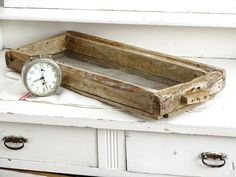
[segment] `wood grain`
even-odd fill
[[[66,45],[67,50],[71,50],[76,52],[82,54],[93,57],[95,57],[100,60],[106,61],[113,64],[113,63],[118,65],[122,68],[131,68],[143,73],[151,74],[162,77],[179,82],[186,82],[190,80],[199,76],[204,75],[205,71],[199,68],[179,62],[175,61],[170,62],[162,56],[154,56],[150,53],[143,51],[140,49],[116,42],[103,39],[96,37],[92,38],[91,36],[80,33],[70,32],[72,33],[67,33],[66,38]]]

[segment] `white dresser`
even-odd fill
[[[175,117],[157,121],[138,116],[114,107],[101,108],[86,106],[89,98],[81,97],[82,105],[74,106],[23,101],[12,101],[0,100],[0,167],[64,173],[81,175],[123,177],[217,177],[236,177],[236,122],[235,115],[236,85],[236,59],[235,41],[236,29],[182,27],[152,26],[85,24],[67,22],[35,22],[27,20],[40,20],[45,21],[46,17],[33,14],[31,18],[27,10],[22,14],[19,8],[14,16],[12,10],[0,9],[0,17],[7,20],[1,20],[1,42],[4,48],[17,47],[28,42],[68,30],[75,30],[125,42],[147,48],[181,56],[196,57],[198,61],[225,68],[227,73],[225,89],[214,98],[206,103]],[[8,78],[4,57],[4,49],[0,53],[0,92],[12,84],[14,80]],[[212,160],[202,160],[200,154],[205,152],[213,152],[208,154]],[[11,141],[18,141],[18,150],[13,150]],[[224,154],[228,157],[216,156],[216,152]],[[223,167],[214,168],[208,165]],[[61,21],[55,17],[54,21]],[[76,17],[70,17],[69,21]]]

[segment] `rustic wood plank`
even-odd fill
[[[112,100],[115,102],[122,104],[153,114],[158,111],[154,108],[155,104],[154,99],[155,101],[155,96],[152,89],[144,88],[145,87],[136,86],[132,84],[124,82],[102,75],[97,74],[84,70],[76,68],[69,66],[63,65],[59,63],[61,69],[63,73],[63,80],[62,85],[89,93],[93,95],[98,95],[103,98],[108,100]],[[70,77],[75,76],[77,77]]]
[[[225,82],[222,73],[218,71],[213,71],[215,72],[210,72],[205,75],[195,79],[189,82],[180,84],[161,90],[156,93],[158,96],[160,100],[160,114],[163,115],[176,111],[188,105],[186,102],[182,102],[182,96],[188,94],[193,93],[197,91],[206,91],[210,94],[207,96],[212,96],[219,92],[224,88]],[[207,98],[206,101],[208,100]]]
[[[201,91],[197,91],[190,93],[189,93],[182,95],[181,99],[182,103],[187,104],[187,105],[194,104],[207,101],[208,100],[210,96],[209,95],[209,91],[205,90],[199,90]]]
[[[61,34],[45,39],[47,40],[41,40],[37,42],[25,45],[17,49],[18,52],[31,56],[37,55],[41,55],[54,54],[59,53],[66,50],[65,45],[65,34]]]
[[[155,99],[158,99],[155,97],[154,96],[154,101],[158,104],[156,104],[156,108],[154,107],[153,106],[154,112],[156,109],[156,113],[151,113],[144,111],[140,109],[137,109],[131,106],[119,103],[112,100],[106,99],[97,95],[93,95],[89,93],[81,91],[81,90],[76,89],[73,87],[65,87],[68,89],[78,93],[85,96],[101,101],[101,102],[115,106],[116,106],[123,109],[122,111],[126,111],[131,112],[139,116],[141,115],[142,116],[158,120],[159,119],[163,117],[158,113],[159,109],[159,101]]]
[[[164,58],[159,56],[154,56],[150,54],[144,52],[140,52],[140,50],[135,50],[135,48],[124,44],[113,41],[109,41],[104,39],[79,33],[67,33],[66,38],[66,48],[69,50],[89,56],[112,63],[120,65],[120,67],[124,67],[131,68],[143,73],[147,73],[155,75],[179,82],[186,82],[191,80],[197,77],[205,74],[205,71],[196,67],[179,62],[170,62]]]
[[[88,62],[82,59],[87,58],[87,57],[83,55],[82,54],[78,60],[77,59],[66,56],[56,59],[56,61],[57,61],[64,64],[65,65],[71,66],[76,68],[86,70],[92,72],[96,74],[102,75],[118,80],[135,85],[139,86],[156,90],[158,90],[166,88],[176,84],[171,83],[171,85],[169,82],[167,83],[159,78],[155,79],[146,78],[141,75],[135,74],[121,70],[121,69],[110,67],[105,67],[101,65],[94,63]]]
[[[81,54],[76,52],[71,51],[67,51],[66,50],[65,55],[71,58],[78,59],[78,60],[93,64],[95,64],[95,65],[107,68],[120,70],[125,72],[139,76],[145,78],[149,80],[155,81],[158,83],[165,84],[169,86],[173,86],[174,85],[179,84],[179,82],[168,79],[155,75],[149,73],[145,73],[128,67],[121,66],[118,64],[113,63],[108,61],[101,60],[94,57],[89,56]]]
[[[218,71],[224,72],[224,69],[213,66],[207,64],[196,62],[191,60],[187,60],[179,57],[174,56],[159,52],[146,49],[135,46],[130,45],[115,41],[105,39],[95,36],[82,33],[73,31],[68,31],[66,35],[66,39],[69,35],[80,37],[89,40],[96,41],[107,44],[108,45],[121,47],[119,48],[127,48],[133,51],[134,52],[138,52],[144,54],[152,55],[164,61],[169,61],[173,63],[184,64],[190,65],[195,67],[196,69],[199,68],[203,69],[203,70],[208,72],[211,71],[220,70]]]

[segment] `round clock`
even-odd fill
[[[56,62],[55,62],[50,58],[36,58],[34,59],[29,59],[25,64],[22,69],[21,75],[22,77],[23,82],[28,91],[32,93],[33,95],[42,96],[48,96],[53,94],[59,89],[61,82],[62,78],[62,74],[60,68]]]

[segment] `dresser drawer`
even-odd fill
[[[181,175],[188,176],[204,176],[208,177],[213,176],[236,176],[236,171],[235,167],[236,163],[236,139],[234,138],[223,137],[203,136],[191,135],[169,134],[154,133],[138,132],[128,132],[126,137],[127,141],[126,145],[127,151],[127,171],[150,173],[167,174]],[[200,156],[201,152],[209,152],[207,151],[218,152],[227,154],[226,162],[224,166],[219,168],[214,168],[204,165]],[[205,164],[218,165],[224,163],[223,160],[216,159],[214,160],[204,160]]]
[[[83,128],[67,127],[54,126],[38,125],[28,124],[2,123],[1,121],[0,128],[0,158],[6,158],[10,160],[13,159],[29,161],[40,162],[56,163],[73,165],[84,166],[97,167],[97,143],[96,129]],[[15,143],[11,143],[12,141]],[[13,141],[17,141],[17,143]]]

